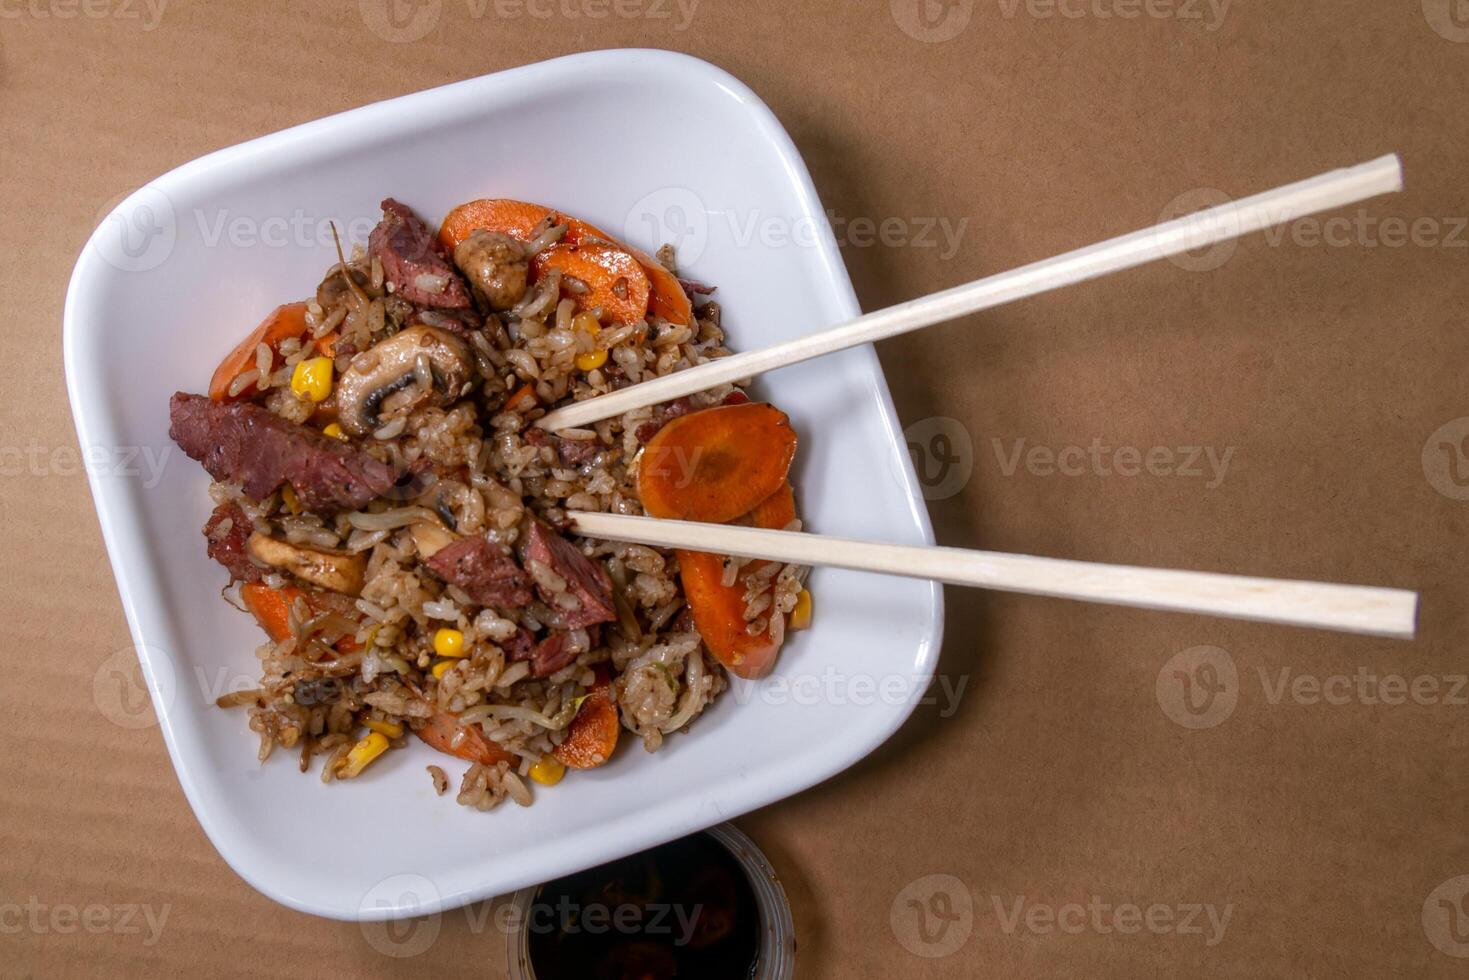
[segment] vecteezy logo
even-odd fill
[[[907,447],[925,500],[938,500],[952,497],[967,485],[973,470],[973,443],[968,429],[956,419],[945,417],[933,417],[921,420],[906,428],[904,434]]]
[[[92,242],[98,254],[109,264],[123,271],[132,272],[148,271],[159,266],[170,256],[177,239],[177,225],[173,206],[166,194],[154,187],[145,187],[130,197],[120,207],[117,198],[105,206]]]
[[[1443,496],[1456,500],[1469,500],[1469,417],[1462,417],[1446,423],[1429,436],[1423,447],[1421,457],[1424,473],[1431,486]]]
[[[891,15],[902,31],[913,39],[927,43],[940,43],[957,37],[967,26],[973,14],[974,0],[890,0]]]
[[[1226,721],[1235,709],[1239,695],[1239,683],[1236,665],[1228,652],[1218,647],[1196,646],[1177,653],[1160,670],[1156,680],[1155,692],[1159,705],[1167,716],[1177,724],[1190,729],[1212,728]]]
[[[952,875],[935,874],[925,876],[910,883],[896,895],[890,908],[890,924],[896,938],[910,953],[927,958],[936,958],[950,955],[963,946],[972,932],[974,919],[972,897],[964,882]]]
[[[105,718],[119,727],[132,730],[149,728],[158,723],[142,668],[138,648],[130,646],[115,650],[94,672],[93,685],[94,704]],[[175,676],[168,657],[154,648],[147,648],[160,703],[158,708],[165,710],[172,705],[176,692]]]
[[[1421,0],[1424,17],[1432,29],[1445,39],[1459,43],[1469,42],[1469,0]]]
[[[438,24],[442,11],[442,0],[359,0],[359,11],[364,23],[376,35],[384,40],[395,43],[408,43],[422,39]]]
[[[1421,920],[1425,935],[1435,948],[1446,955],[1457,958],[1469,958],[1469,875],[1461,875],[1443,882],[1430,893],[1422,907]]]
[[[675,258],[680,268],[690,266],[703,254],[709,239],[708,213],[702,200],[691,190],[680,187],[669,187],[654,191],[639,199],[629,211],[623,227],[626,240],[660,245],[665,243],[673,246]]]
[[[1198,212],[1229,203],[1232,199],[1222,191],[1210,188],[1198,188],[1178,195],[1166,204],[1159,216],[1159,223],[1181,218],[1184,222],[1184,232],[1190,251],[1169,255],[1169,261],[1183,269],[1196,272],[1212,271],[1221,267],[1232,257],[1237,248],[1237,241],[1233,236],[1238,231],[1238,219],[1232,209],[1219,215],[1204,216]],[[1214,240],[1221,233],[1229,237],[1222,241]]]
[[[359,915],[382,914],[386,910],[395,910],[397,914],[390,919],[360,922],[360,928],[369,945],[383,955],[397,959],[414,957],[428,950],[436,942],[442,923],[442,914],[436,911],[425,915],[426,910],[437,907],[441,895],[431,880],[419,874],[405,873],[391,876],[377,883],[364,896],[359,905]]]

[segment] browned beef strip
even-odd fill
[[[674,419],[696,410],[692,400],[686,395],[664,405],[655,407],[651,420],[643,423],[635,430],[635,435],[640,443],[645,444],[665,425]],[[736,389],[727,394],[721,401],[719,405],[729,405],[747,403],[750,399],[743,391]]]
[[[518,627],[517,631],[511,639],[500,645],[506,656],[508,662],[513,662],[532,659],[536,646],[536,642],[532,633],[523,627]]]
[[[556,603],[556,597],[537,585],[537,590],[543,600],[561,615],[561,626],[569,630],[615,620],[617,615],[611,591],[612,584],[607,571],[589,559],[571,542],[562,537],[543,522],[535,521],[531,525],[525,551],[525,559],[539,561],[567,581],[568,590],[581,602],[578,608],[568,610]]]
[[[702,295],[711,295],[717,290],[716,286],[706,284],[696,280],[680,277],[678,277],[678,281],[686,293],[692,298],[695,294]]]
[[[533,598],[530,579],[505,548],[491,544],[485,537],[476,535],[460,539],[438,551],[424,562],[435,574],[460,588],[474,601],[482,605],[514,609],[527,605]]]
[[[646,443],[671,420],[694,411],[693,401],[687,396],[683,396],[668,403],[654,407],[651,419],[638,427],[634,434],[640,443]]]
[[[531,658],[533,676],[540,678],[548,676],[573,662],[577,656],[569,634],[565,631],[555,630],[537,644]]]
[[[382,202],[383,218],[370,234],[368,252],[381,263],[386,281],[392,285],[395,295],[421,306],[456,309],[470,307],[469,294],[457,270],[436,250],[434,237],[425,224],[406,206],[390,198]],[[418,282],[420,275],[438,277],[444,284],[435,290]]]
[[[221,403],[204,396],[177,392],[170,401],[170,436],[190,458],[199,460],[215,480],[240,483],[249,499],[262,500],[289,481],[305,508],[312,511],[357,510],[387,491],[396,483],[392,468],[369,454],[305,426],[294,424],[258,405],[249,402]]]
[[[231,584],[237,581],[256,582],[262,577],[261,569],[251,561],[246,550],[246,543],[253,529],[251,520],[237,503],[228,502],[217,505],[202,530],[207,540],[207,555],[217,561],[229,571]],[[223,527],[227,519],[230,523],[228,527]]]
[[[553,447],[561,463],[566,466],[579,466],[589,461],[605,448],[598,440],[576,440],[563,438],[533,426],[525,431],[524,438],[527,443],[536,447],[549,446]]]

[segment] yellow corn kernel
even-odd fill
[[[372,719],[367,721],[366,725],[370,730],[380,733],[390,739],[395,739],[401,737],[404,731],[403,725],[389,721]]]
[[[607,350],[596,350],[575,356],[574,363],[580,371],[587,372],[599,368],[605,364],[608,358]]]
[[[811,624],[813,609],[813,600],[809,590],[802,589],[798,596],[796,604],[789,616],[788,628],[792,630],[803,630],[809,628]]]
[[[444,674],[454,665],[455,660],[443,660],[433,665],[431,669],[432,675],[437,679],[442,679]]]
[[[333,360],[324,356],[302,360],[296,364],[293,370],[290,386],[294,393],[315,403],[323,402],[331,394],[333,374]]]
[[[343,441],[347,441],[349,437],[345,433],[340,424],[333,422],[322,428],[323,435]]]
[[[433,647],[436,654],[443,657],[460,658],[467,656],[464,634],[460,630],[449,628],[440,628],[435,633],[433,639]]]
[[[373,731],[355,744],[348,754],[345,764],[338,774],[341,778],[352,778],[361,773],[366,766],[388,749],[389,741],[387,737],[379,732]]]
[[[600,332],[601,327],[597,317],[589,312],[580,312],[572,319],[572,330],[578,330],[594,337]]]
[[[282,486],[282,500],[285,505],[292,515],[298,515],[303,511],[298,497],[292,485],[288,482]]]
[[[559,783],[565,774],[566,766],[552,756],[548,755],[543,757],[531,766],[529,773],[532,780],[540,784],[550,786]]]

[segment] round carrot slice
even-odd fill
[[[783,530],[797,518],[793,488],[787,479],[777,490],[754,507],[741,523],[747,523],[763,529]]]
[[[536,256],[532,264],[534,275],[538,278],[549,268],[559,269],[564,276],[576,278],[587,287],[585,291],[566,289],[565,293],[575,300],[578,310],[601,309],[603,316],[622,324],[636,323],[644,318],[648,308],[649,282],[639,263],[628,253],[611,245],[562,243],[545,250]]]
[[[757,635],[750,635],[743,615],[746,604],[743,596],[747,583],[742,575],[732,587],[722,585],[724,557],[703,552],[679,551],[680,577],[692,617],[704,644],[721,664],[737,676],[752,679],[764,676],[774,664],[780,645],[773,642],[769,630]]]
[[[637,248],[618,241],[594,226],[564,213],[535,204],[505,199],[482,199],[459,205],[445,217],[439,232],[439,241],[448,254],[476,229],[499,231],[526,242],[538,224],[548,216],[553,216],[555,223],[568,225],[562,245],[596,244],[611,245],[630,254],[642,268],[650,283],[649,311],[673,323],[687,325],[693,322],[692,303],[675,275],[649,254]]]
[[[257,346],[264,341],[274,351],[283,340],[292,337],[302,337],[307,331],[305,302],[280,305],[248,336],[219,363],[209,385],[209,396],[216,401],[230,400],[229,388],[237,377],[254,366]],[[255,387],[251,385],[233,397],[243,397]]]
[[[733,585],[723,585],[724,557],[703,552],[678,550],[681,583],[695,624],[707,648],[732,673],[747,679],[761,678],[773,667],[781,645],[773,641],[769,629],[754,636],[748,632],[744,614],[748,578],[767,562],[749,561]],[[793,490],[786,480],[777,491],[737,522],[776,531],[787,527],[796,517]]]
[[[529,240],[531,233],[541,221],[554,212],[540,205],[505,199],[481,199],[462,204],[452,210],[444,219],[440,227],[439,240],[447,254],[452,254],[457,245],[477,229],[502,232],[522,241]]]
[[[743,516],[781,488],[797,448],[797,437],[786,415],[770,404],[754,402],[703,409],[677,418],[666,424],[645,446],[639,459],[638,488],[645,513],[655,517],[721,523]]]
[[[485,735],[479,725],[461,725],[454,714],[447,712],[437,712],[415,734],[424,742],[438,751],[487,766],[516,761],[515,756]]]

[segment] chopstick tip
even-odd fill
[[[1402,160],[1398,153],[1392,152],[1369,162],[1366,166],[1382,171],[1385,180],[1383,193],[1392,193],[1401,192],[1405,186],[1404,170]]]

